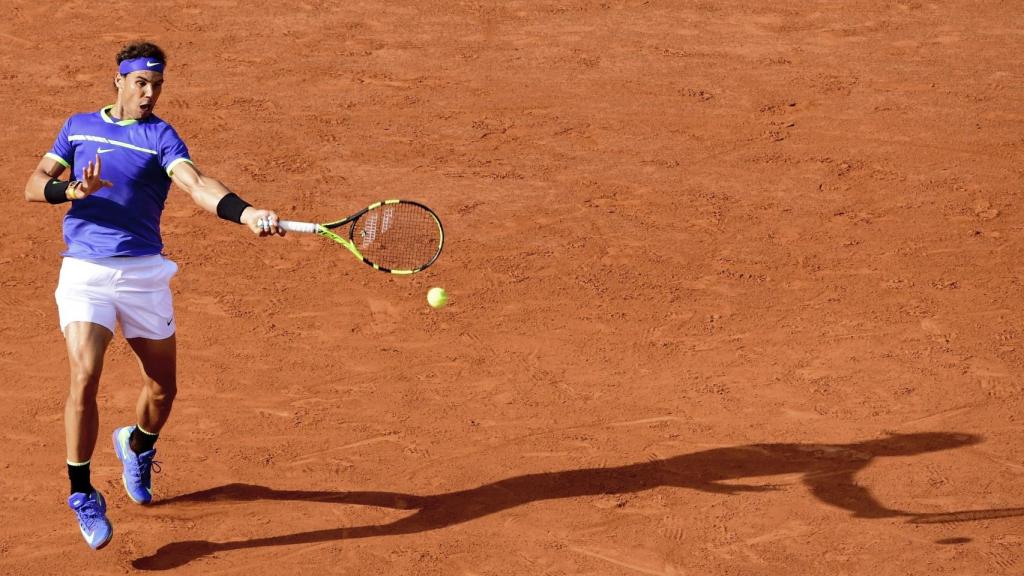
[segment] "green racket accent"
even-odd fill
[[[317,225],[316,234],[334,241],[340,244],[346,248],[360,260],[365,260],[362,255],[354,245],[345,238],[333,232],[329,229],[324,227],[324,225]]]
[[[434,263],[442,251],[444,240],[444,231],[440,220],[432,210],[420,203],[406,200],[393,199],[378,202],[342,220],[321,224],[281,221],[281,226],[286,230],[300,232],[312,232],[342,245],[356,257],[376,270],[398,275],[408,275],[422,271]],[[349,224],[347,233],[340,229]]]

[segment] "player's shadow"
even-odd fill
[[[725,495],[776,490],[772,485],[735,483],[744,478],[799,474],[804,485],[820,501],[847,511],[860,518],[903,518],[916,523],[958,522],[1024,515],[1024,508],[1015,508],[935,513],[917,513],[887,508],[855,481],[855,475],[877,458],[922,454],[980,443],[980,436],[955,433],[920,433],[894,435],[881,439],[848,444],[757,444],[700,451],[670,458],[615,467],[584,469],[522,475],[465,490],[425,496],[379,491],[293,491],[246,484],[231,484],[178,496],[156,503],[160,507],[195,502],[286,500],[372,506],[416,511],[400,520],[380,525],[330,528],[285,535],[226,542],[182,541],[165,545],[151,555],[132,561],[135,568],[158,571],[178,567],[198,558],[223,551],[260,547],[316,543],[335,540],[407,534],[447,527],[532,502],[584,496],[632,493],[663,486],[684,488]]]

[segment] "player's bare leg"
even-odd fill
[[[91,459],[95,446],[98,433],[99,418],[96,400],[105,352],[113,336],[110,330],[98,324],[87,322],[72,322],[64,329],[70,366],[70,382],[69,393],[65,407],[65,419],[67,458],[70,463],[86,463]]]
[[[142,375],[142,388],[136,407],[138,424],[145,431],[155,435],[159,433],[169,417],[176,393],[176,337],[173,335],[165,340],[152,340],[140,338],[128,339],[129,343],[137,355]]]
[[[127,340],[137,356],[142,374],[142,388],[137,404],[137,425],[119,428],[114,432],[113,440],[116,453],[123,466],[123,482],[130,498],[138,504],[147,504],[152,501],[151,472],[156,452],[154,446],[159,433],[169,416],[177,390],[176,385],[176,339],[174,335],[162,340],[135,338]]]
[[[113,336],[110,330],[98,324],[87,322],[72,322],[64,329],[70,367],[70,386],[65,408],[66,449],[71,492],[68,503],[77,516],[79,527],[88,545],[94,549],[103,548],[111,540],[113,529],[106,517],[106,506],[102,495],[92,487],[90,477],[90,462],[96,443],[99,421],[98,408],[96,400],[105,352]]]

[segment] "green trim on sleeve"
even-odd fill
[[[173,168],[179,164],[179,163],[186,162],[194,166],[194,162],[189,159],[185,158],[178,158],[169,164],[166,170],[168,177],[172,176]]]
[[[56,161],[62,165],[66,168],[70,168],[71,167],[69,163],[59,156],[55,154],[48,152],[44,156],[52,159]]]

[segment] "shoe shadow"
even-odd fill
[[[1018,508],[935,513],[915,513],[887,508],[873,497],[868,489],[855,483],[855,475],[878,457],[916,455],[980,443],[980,436],[954,433],[919,433],[894,435],[881,439],[849,444],[757,444],[707,450],[664,459],[614,467],[573,470],[517,476],[470,489],[428,496],[376,491],[292,491],[245,484],[231,484],[181,495],[156,503],[160,507],[186,502],[248,501],[285,500],[375,506],[417,512],[389,524],[324,529],[279,536],[227,542],[184,541],[167,544],[153,554],[132,561],[134,568],[145,570],[168,570],[217,552],[250,548],[316,543],[336,540],[415,533],[451,526],[533,502],[583,496],[633,493],[663,486],[684,488],[725,495],[772,491],[776,486],[739,484],[734,481],[746,478],[802,473],[802,482],[819,501],[850,512],[857,518],[904,518],[913,523],[944,523],[1024,516],[1024,508]]]

